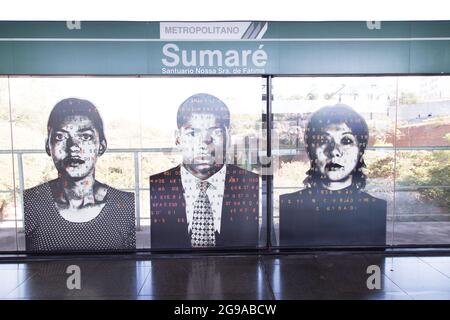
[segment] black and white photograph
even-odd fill
[[[102,118],[94,104],[87,100],[76,98],[67,98],[58,102],[51,111],[47,125],[48,135],[45,144],[45,151],[52,159],[59,177],[24,191],[24,203],[26,250],[31,252],[84,250],[89,251],[114,250],[133,250],[136,246],[134,194],[118,190],[95,179],[96,161],[106,152],[107,144]]]
[[[364,118],[357,113],[348,105],[325,106],[313,113],[308,120],[304,138],[307,154],[310,160],[310,167],[304,182],[305,188],[296,192],[280,195],[280,245],[384,245],[386,240],[386,219],[387,201],[378,199],[363,191],[367,178],[363,171],[365,167],[364,158],[364,153],[369,141],[369,130]]]
[[[258,243],[259,193],[259,175],[234,165],[226,163],[228,146],[230,141],[230,111],[224,102],[215,96],[203,92],[191,96],[181,103],[177,112],[177,125],[178,129],[175,142],[182,155],[182,163],[175,167],[150,177],[151,225],[151,238],[152,248],[190,248],[236,246],[249,246],[256,247]]]

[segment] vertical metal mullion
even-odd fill
[[[19,200],[21,207],[21,213],[22,223],[24,223],[24,205],[23,200],[24,188],[24,182],[23,163],[23,154],[20,152],[18,152],[17,155],[18,166],[19,184]]]
[[[13,196],[14,202],[15,224],[15,234],[16,246],[16,250],[19,251],[18,233],[17,212],[17,204],[16,187],[15,164],[14,149],[13,126],[13,117],[11,99],[10,77],[8,76],[8,94],[9,116],[9,125],[10,133],[11,155],[12,164],[13,186]]]
[[[400,104],[399,97],[399,77],[397,77],[396,80],[396,96],[395,113],[394,136],[394,150],[393,183],[393,207],[392,224],[392,228],[391,247],[395,246],[394,245],[395,239],[395,228],[396,208],[396,204],[397,182],[397,130],[398,114],[399,102]]]
[[[270,159],[270,166],[274,165],[273,164],[272,158],[272,145],[271,141],[272,135],[271,136],[272,124],[272,76],[270,75],[266,77],[266,123],[267,131],[266,129],[267,146],[266,151],[268,159]],[[266,229],[267,236],[266,243],[266,249],[270,251],[271,250],[272,226],[273,222],[272,220],[273,212],[272,202],[273,192],[273,188],[272,184],[273,180],[273,167],[271,171],[266,177],[266,186],[267,190],[266,195],[266,202],[267,206],[266,211],[267,215],[266,224],[267,224]]]
[[[135,205],[136,223],[136,228],[139,232],[141,230],[140,211],[140,158],[140,153],[136,151],[134,153],[134,161],[135,179],[134,183],[135,187],[134,186],[135,198]]]

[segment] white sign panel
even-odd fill
[[[267,30],[267,22],[160,22],[160,39],[169,40],[214,40],[261,39],[264,34]]]

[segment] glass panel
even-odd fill
[[[132,250],[136,249],[135,212],[135,182],[133,148],[139,148],[141,139],[140,124],[140,89],[136,78],[94,78],[78,77],[74,78],[48,77],[11,77],[10,82],[15,146],[17,166],[16,181],[18,188],[18,224],[21,230],[19,248],[23,250],[46,252],[51,251],[65,251]],[[139,236],[139,241],[146,241]]]
[[[0,168],[2,168],[2,173],[0,177],[0,251],[12,251],[17,250],[16,213],[13,174],[13,162],[11,142],[10,117],[9,101],[8,78],[6,77],[0,77],[0,164]]]
[[[419,76],[417,77],[399,77],[399,98],[397,114],[397,134],[396,138],[397,154],[396,192],[395,197],[395,229],[394,244],[404,245],[411,244],[450,244],[450,188],[450,89],[450,76]]]
[[[150,179],[151,241],[152,248],[242,247],[257,247],[260,241],[265,244],[263,238],[259,239],[262,224],[261,193],[259,174],[258,152],[262,134],[261,127],[261,78],[147,78],[143,80],[146,89],[142,94],[148,102],[149,107],[143,110],[142,116],[145,120],[142,128],[143,132],[151,132],[143,141],[143,147],[146,151],[141,158],[141,185],[148,188],[146,184]],[[199,183],[206,180],[208,184],[204,193],[199,189]],[[155,117],[155,107],[158,113]]]
[[[280,241],[276,243],[282,246],[318,246],[385,245],[389,240],[388,225],[387,221],[392,220],[393,208],[393,180],[394,156],[393,141],[395,121],[390,115],[389,106],[396,98],[396,79],[391,77],[377,78],[341,78],[277,78],[273,80],[274,95],[273,110],[274,116],[273,153],[278,155],[279,163],[274,175],[274,223]]]
[[[227,129],[226,164],[236,166],[226,171],[234,174],[225,185],[223,205],[211,206],[221,211],[220,224],[214,223],[214,239],[220,239],[225,212],[229,221],[240,221],[234,241],[217,242],[216,247],[239,246],[265,246],[267,229],[266,176],[273,173],[273,245],[292,246],[315,246],[449,244],[450,232],[449,188],[450,184],[450,77],[440,76],[417,77],[294,77],[273,79],[272,168],[264,168],[266,149],[266,108],[265,79],[257,78],[125,78],[87,77],[11,77],[8,90],[8,78],[0,78],[0,164],[4,170],[0,183],[0,252],[26,248],[24,221],[25,210],[23,192],[38,186],[47,186],[49,181],[61,179],[61,169],[55,168],[55,141],[46,142],[49,132],[47,124],[51,111],[57,103],[66,98],[87,99],[96,107],[104,125],[106,151],[95,159],[95,179],[127,198],[131,202],[118,201],[116,208],[134,206],[134,217],[128,216],[136,230],[136,248],[150,248],[151,242],[152,218],[161,223],[161,214],[174,215],[182,226],[186,246],[154,235],[153,248],[191,248],[193,215],[196,201],[176,203],[173,197],[187,197],[183,184],[176,192],[161,191],[156,202],[150,199],[150,178],[173,173],[173,169],[186,161],[186,152],[201,149],[199,143],[186,147],[180,133],[188,127],[178,128],[177,115],[180,106],[191,96],[191,105],[202,104],[199,93],[208,94],[218,98],[230,112],[230,123]],[[345,162],[333,161],[333,155],[343,157],[350,148],[340,135],[354,136],[355,163],[350,156]],[[9,116],[9,89],[11,93],[14,152],[12,156]],[[183,206],[185,215],[179,220],[175,209],[161,210],[166,206]],[[59,188],[50,187],[44,190],[50,198],[57,199]],[[342,120],[337,109],[338,105],[346,105],[355,112],[345,112]],[[67,245],[53,248],[64,250],[89,250],[89,246],[71,247]],[[339,175],[349,163],[355,165],[350,174]],[[43,205],[62,212],[66,209],[63,197],[61,206]],[[177,177],[156,188],[174,187],[171,181],[182,181]],[[176,239],[181,233],[171,226],[169,235]],[[215,105],[211,105],[215,119],[221,111]],[[77,168],[79,164],[76,159],[65,167]],[[192,126],[191,112],[181,123],[186,120]],[[107,249],[123,250],[123,246],[112,246]],[[65,219],[74,219],[69,210]],[[203,161],[208,157],[205,152],[200,157]],[[364,122],[367,126],[368,135],[364,134]],[[320,115],[326,105],[331,107]],[[323,160],[319,159],[321,145]],[[206,136],[213,135],[208,128]],[[353,178],[348,186],[348,176]]]
[[[440,146],[450,146],[450,77],[428,76],[420,77],[399,77],[399,103],[397,115],[397,135],[396,146],[401,147]],[[395,103],[390,108],[390,116],[394,117]]]
[[[177,111],[182,102],[192,95],[205,92],[218,97],[230,112],[229,125],[223,128],[208,128],[207,135],[213,137],[219,133],[224,134],[226,169],[222,171],[224,184],[212,185],[220,190],[210,194],[216,198],[210,206],[216,213],[215,231],[218,241],[217,246],[258,246],[262,228],[261,188],[259,177],[258,149],[261,138],[261,78],[223,79],[218,78],[190,79],[80,77],[12,77],[11,90],[17,168],[16,183],[19,187],[18,222],[21,229],[20,248],[33,251],[110,250],[127,250],[136,248],[148,248],[150,244],[151,216],[150,188],[149,177],[180,166],[186,154],[186,146],[182,149],[177,119]],[[174,239],[180,234],[175,227],[170,231]],[[206,114],[218,115],[206,107]],[[131,244],[135,231],[137,244]],[[180,188],[178,195],[182,199],[185,195]],[[109,212],[116,220],[106,219]],[[201,161],[208,156],[202,150]],[[77,238],[70,238],[69,234],[80,234]],[[185,115],[190,116],[196,110],[189,110]],[[186,234],[191,230],[186,224]],[[196,203],[189,203],[193,210]],[[129,227],[133,222],[133,232]]]
[[[395,201],[396,207],[395,218],[395,244],[446,244],[450,243],[450,160],[450,150],[416,150],[412,151],[397,151],[397,173]]]

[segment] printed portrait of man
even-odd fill
[[[230,141],[230,111],[223,101],[209,94],[199,93],[188,98],[178,107],[176,145],[182,153],[182,163],[176,167],[150,177],[151,227],[151,248],[190,248],[239,246],[244,247],[256,247],[258,242],[259,190],[259,175],[230,164],[226,164],[227,145]]]

